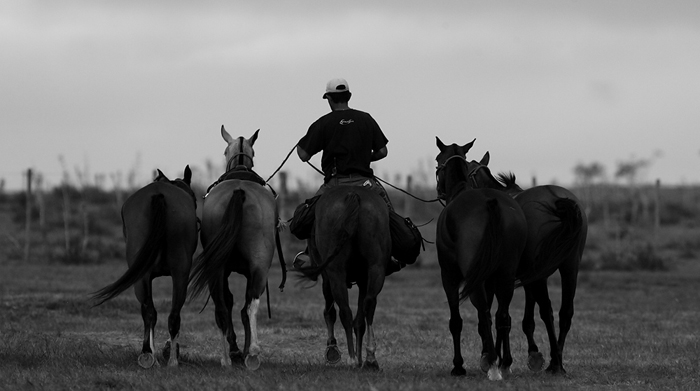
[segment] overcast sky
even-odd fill
[[[248,137],[261,128],[256,147],[256,171],[267,179],[314,121],[329,110],[321,95],[329,78],[346,77],[353,95],[350,106],[371,113],[390,140],[388,157],[374,165],[377,175],[392,182],[397,174],[426,173],[431,186],[434,182],[435,135],[445,143],[477,141],[468,157],[477,159],[490,150],[492,171],[513,171],[525,186],[536,176],[538,182],[573,183],[573,166],[600,162],[611,180],[619,162],[648,158],[651,163],[641,180],[661,179],[663,184],[700,184],[700,1],[683,1],[365,1],[342,2],[314,0],[288,2],[242,1],[0,1],[0,174],[9,189],[21,187],[22,172],[30,167],[43,174],[49,187],[61,183],[61,157],[72,174],[74,169],[107,175],[136,169],[143,185],[156,167],[177,178],[186,164],[203,169],[207,160],[221,165],[225,144],[219,133],[222,123],[232,135]],[[321,178],[294,155],[284,167],[294,178],[317,185]]]

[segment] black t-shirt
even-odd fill
[[[298,145],[311,156],[323,150],[321,163],[326,182],[332,177],[334,172],[341,175],[356,174],[372,177],[374,173],[370,167],[372,152],[385,147],[388,141],[375,120],[367,113],[353,109],[332,111],[320,118],[311,125],[306,135],[299,141]]]

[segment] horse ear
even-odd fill
[[[168,178],[164,175],[160,169],[156,169],[157,173],[157,175],[155,179],[154,178],[154,182],[161,180],[168,180]]]
[[[465,155],[472,147],[476,139],[473,139],[472,142],[468,143],[461,147],[464,151]]]
[[[225,130],[224,125],[222,125],[221,130],[221,134],[224,140],[229,144],[233,143],[233,139],[229,133]]]
[[[251,137],[249,141],[251,146],[252,147],[257,139],[258,137],[258,133],[260,129],[259,129],[257,130],[256,130],[252,137]]]
[[[436,144],[437,146],[441,152],[446,148],[446,146],[436,135]]]
[[[189,185],[191,184],[192,171],[191,170],[189,166],[190,165],[186,165],[184,172],[184,176],[183,181]]]
[[[480,162],[480,164],[484,166],[488,166],[488,164],[490,160],[490,155],[488,150],[482,158]]]

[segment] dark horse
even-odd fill
[[[255,181],[236,179],[226,179],[215,185],[205,197],[202,213],[201,232],[203,251],[198,257],[191,275],[191,298],[196,297],[208,287],[209,293],[215,305],[215,321],[222,334],[221,366],[231,366],[233,361],[255,371],[260,365],[259,355],[261,351],[258,340],[257,327],[257,315],[260,299],[265,290],[276,243],[278,214],[274,197],[271,191]],[[228,163],[227,168],[240,167],[243,171],[252,169],[254,152],[252,148],[258,136],[257,130],[249,140],[242,137],[232,138],[222,126],[221,135],[228,144],[225,153]],[[233,271],[246,277],[245,303],[241,311],[241,316],[245,334],[245,343],[242,353],[238,347],[232,321],[233,296],[229,289],[228,278]]]
[[[169,339],[163,352],[169,366],[177,366],[179,350],[178,338],[180,326],[180,312],[186,299],[188,279],[192,262],[192,258],[197,246],[197,224],[195,196],[190,187],[191,173],[189,166],[184,169],[184,178],[171,181],[166,178],[160,170],[154,182],[138,190],[125,201],[122,208],[123,233],[126,241],[126,254],[128,269],[117,281],[94,293],[92,298],[98,301],[96,306],[118,295],[134,284],[136,297],[141,305],[141,311],[145,329],[142,351],[138,359],[139,365],[148,369],[156,363],[155,352],[154,331],[157,320],[157,314],[152,297],[152,279],[162,276],[171,276],[173,284],[171,310],[168,320]]]
[[[489,380],[502,380],[502,371],[509,371],[512,360],[509,338],[511,322],[509,307],[512,298],[518,263],[525,245],[527,230],[525,218],[521,209],[515,201],[503,192],[491,189],[473,189],[470,185],[465,155],[474,142],[461,146],[454,144],[447,146],[437,137],[436,142],[440,152],[436,158],[438,166],[436,174],[438,196],[447,203],[437,222],[436,244],[443,285],[450,310],[449,328],[453,338],[454,352],[452,376],[466,375],[460,345],[462,322],[459,310],[460,301],[469,298],[478,313],[478,331],[482,341],[481,369],[488,374]],[[494,294],[498,302],[498,308],[495,316],[496,340],[494,345],[492,330],[491,310]]]
[[[526,302],[522,328],[528,340],[528,367],[534,371],[540,371],[545,361],[533,338],[535,328],[534,313],[535,302],[539,307],[540,316],[545,325],[550,345],[550,363],[546,371],[554,373],[565,373],[562,354],[567,334],[571,327],[573,314],[578,271],[587,236],[587,219],[579,200],[572,192],[560,186],[550,185],[537,186],[524,190],[517,185],[513,174],[499,174],[499,180],[495,179],[487,167],[490,157],[488,151],[480,162],[473,161],[469,162],[470,178],[475,186],[499,189],[510,194],[521,207],[526,217],[528,225],[528,239],[517,273],[518,284],[523,286],[526,297]],[[555,328],[553,312],[546,281],[556,270],[560,271],[562,295],[559,316],[559,334],[558,339]]]
[[[326,191],[317,202],[315,224],[308,244],[313,266],[301,268],[300,272],[307,278],[314,281],[322,274],[323,280],[322,288],[325,301],[324,317],[328,334],[326,353],[326,358],[329,363],[338,363],[341,357],[334,334],[334,325],[336,318],[334,303],[338,305],[341,322],[345,331],[349,356],[348,362],[364,368],[379,369],[375,356],[376,342],[373,324],[378,295],[383,287],[387,263],[390,262],[391,242],[389,227],[389,209],[380,196],[373,191],[360,186],[337,186]],[[354,322],[348,300],[348,290],[355,281],[359,290],[356,316]],[[366,361],[362,361],[362,350],[364,333],[367,332]],[[353,342],[353,329],[356,340],[356,346]]]

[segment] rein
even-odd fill
[[[394,185],[386,181],[379,177],[375,176],[376,179],[381,182],[415,199],[425,203],[437,202],[441,200],[439,199],[425,200],[419,197],[415,196],[409,192]],[[298,146],[295,144],[280,165],[266,181],[266,183],[270,181],[281,169],[287,161],[296,147]],[[305,162],[321,175],[325,175],[322,170],[313,165],[310,161]]]

